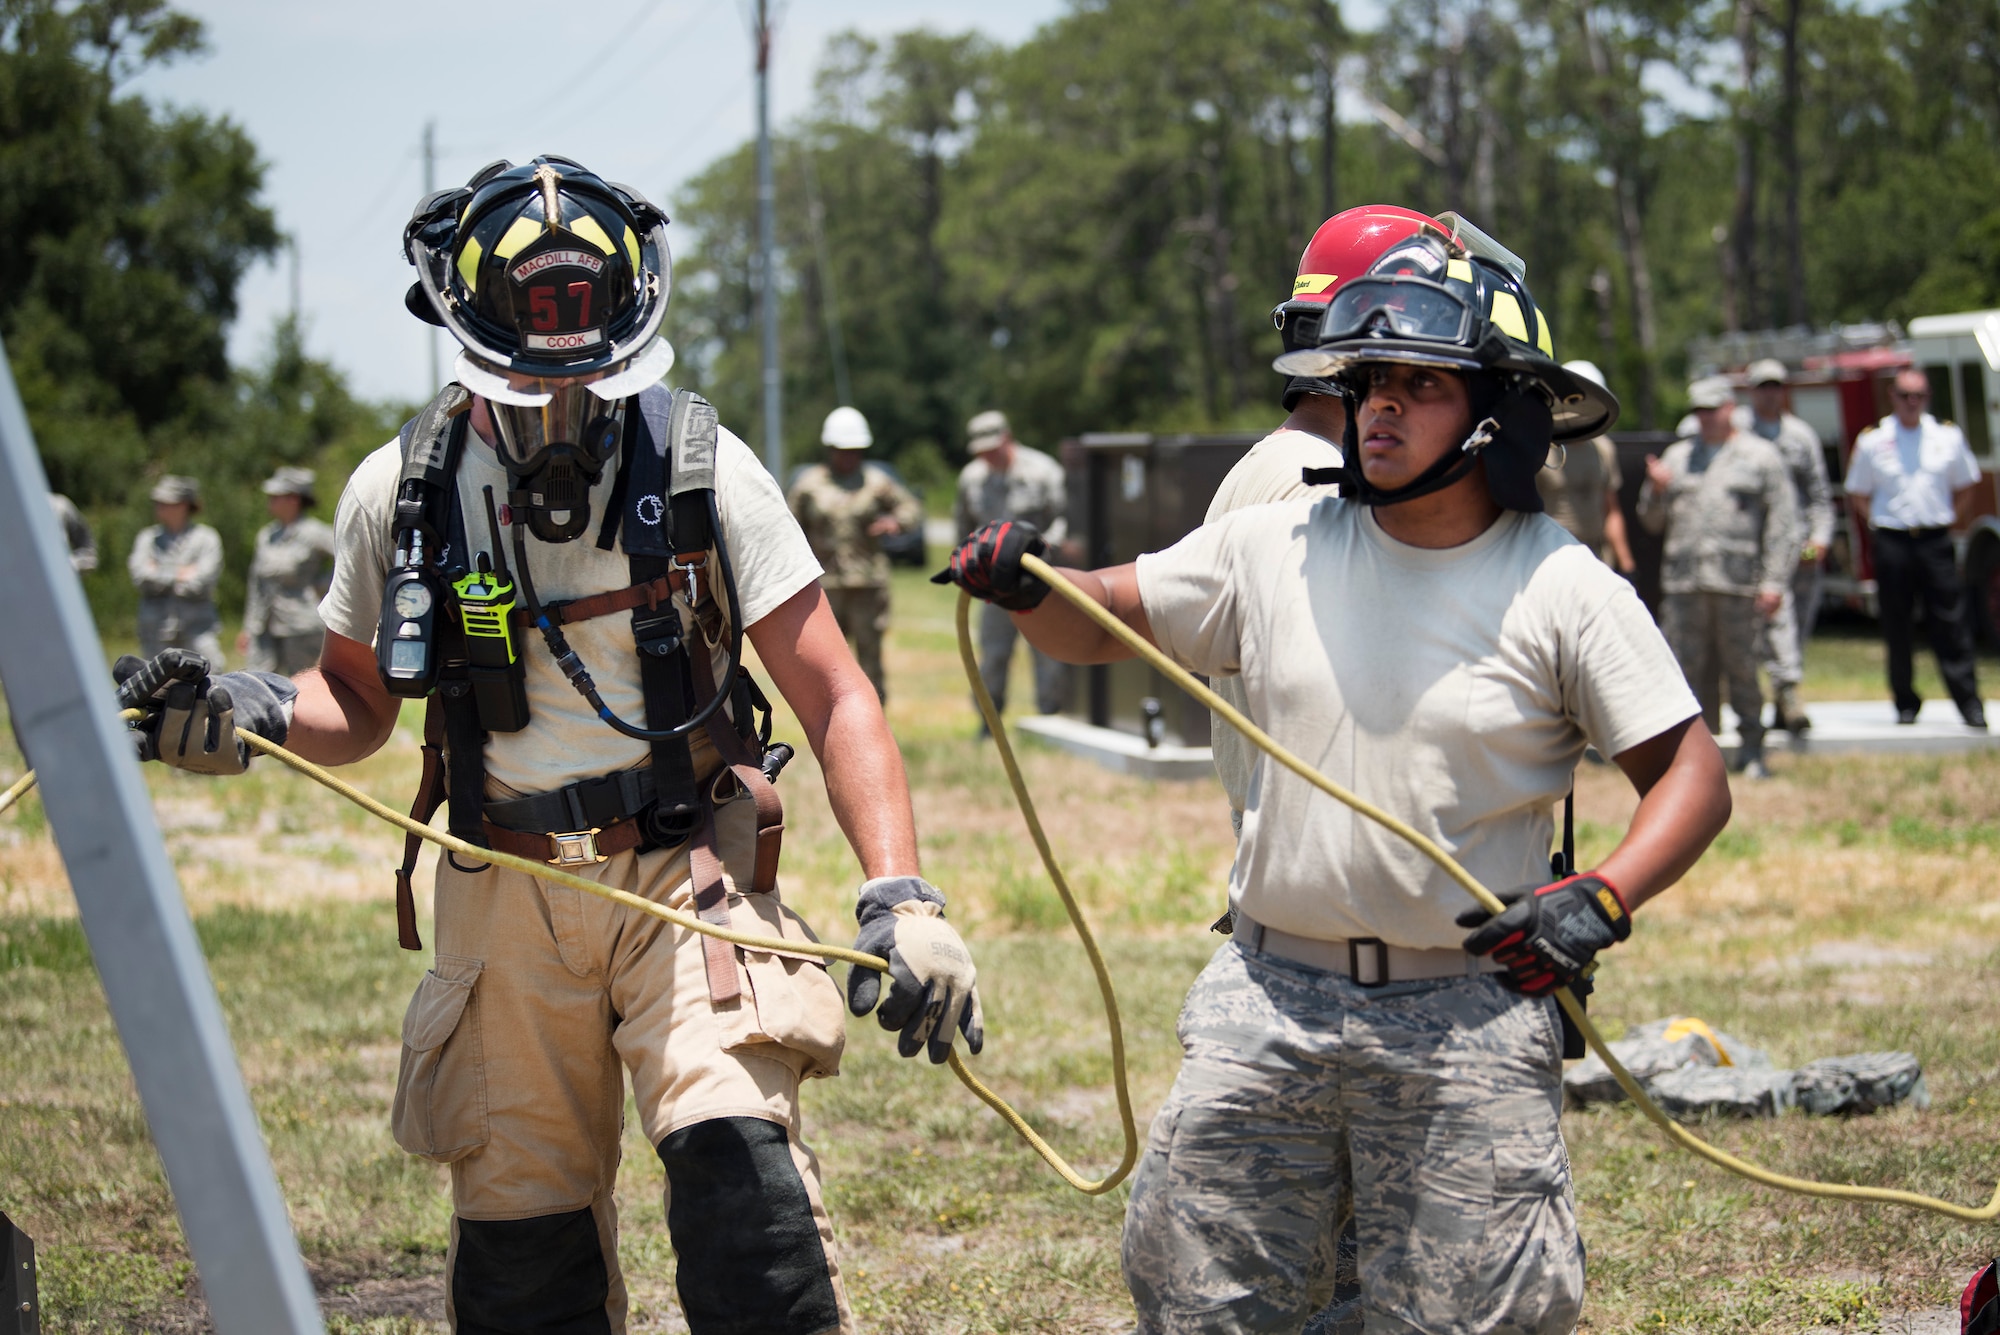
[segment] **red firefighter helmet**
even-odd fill
[[[1287,353],[1317,346],[1320,320],[1337,289],[1346,282],[1365,273],[1393,245],[1425,230],[1445,238],[1452,235],[1452,229],[1427,215],[1394,205],[1372,204],[1347,209],[1326,220],[1316,231],[1301,256],[1291,298],[1273,308],[1272,317]],[[1308,377],[1292,377],[1282,396],[1288,412],[1304,393],[1335,393],[1330,382]]]

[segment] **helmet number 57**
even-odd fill
[[[556,287],[552,285],[538,285],[530,288],[528,293],[532,327],[539,331],[551,331],[560,328],[561,320],[556,297]],[[589,324],[591,297],[591,284],[580,281],[567,284],[568,295],[577,302],[577,313],[573,328],[583,328]]]

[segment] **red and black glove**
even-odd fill
[[[1011,611],[1028,611],[1038,606],[1051,590],[1044,581],[1022,570],[1022,555],[1046,556],[1047,546],[1036,527],[1021,520],[1004,520],[988,523],[970,534],[953,553],[947,569],[930,577],[933,584],[956,584],[973,596]]]
[[[1537,998],[1579,981],[1597,952],[1630,937],[1630,914],[1614,885],[1600,876],[1586,872],[1538,888],[1521,887],[1499,895],[1510,906],[1496,918],[1479,906],[1457,915],[1458,926],[1475,929],[1462,943],[1468,953],[1491,956],[1506,968],[1499,981],[1511,989]]]

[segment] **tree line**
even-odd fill
[[[847,33],[821,54],[814,105],[777,143],[787,452],[809,454],[823,412],[844,399],[861,408],[911,472],[928,481],[962,457],[962,422],[982,406],[1007,408],[1025,438],[1043,445],[1084,430],[1264,427],[1276,416],[1270,307],[1287,294],[1303,242],[1331,211],[1369,201],[1460,212],[1523,256],[1563,357],[1598,361],[1624,402],[1626,427],[1671,425],[1681,410],[1687,340],[1727,330],[1879,320],[2000,303],[2000,4],[1992,0],[1907,0],[1891,5],[1788,0],[1388,0],[1374,32],[1349,31],[1331,0],[1082,0],[1019,46],[919,29],[881,40]],[[710,165],[673,200],[675,221],[696,235],[677,267],[675,329],[685,369],[741,428],[759,421],[753,151],[748,145]]]
[[[777,142],[782,337],[788,454],[808,458],[825,411],[849,401],[869,415],[884,454],[920,483],[947,486],[970,414],[998,405],[1032,444],[1087,430],[1266,428],[1277,414],[1270,308],[1288,293],[1300,250],[1316,224],[1338,208],[1374,201],[1461,212],[1522,255],[1564,355],[1604,366],[1633,427],[1676,420],[1688,338],[1733,329],[1878,320],[2000,303],[2000,0],[1385,0],[1373,32],[1350,31],[1334,0],[1075,0],[1064,14],[1018,45],[918,28],[882,40],[848,33],[819,53],[813,104]],[[329,489],[410,410],[356,401],[337,367],[305,355],[297,327],[281,322],[257,366],[233,370],[224,352],[242,275],[283,247],[254,142],[229,119],[153,105],[130,90],[138,71],[202,51],[202,26],[163,0],[0,0],[0,327],[51,478],[95,520],[106,562],[89,587],[101,612],[130,610],[121,562],[160,471],[196,474],[230,552],[223,605],[234,606],[263,506],[255,485],[278,463],[317,464]],[[711,163],[670,201],[678,255],[670,324],[682,370],[747,437],[760,421],[752,145]]]
[[[192,474],[204,485],[204,520],[222,533],[228,558],[219,597],[224,610],[240,608],[254,533],[267,519],[259,484],[280,463],[319,465],[328,509],[347,470],[403,420],[395,409],[357,402],[337,368],[306,356],[295,323],[281,322],[257,367],[233,370],[225,352],[241,279],[250,266],[278,255],[284,239],[261,194],[265,169],[248,134],[227,119],[157,107],[129,90],[134,76],[150,66],[198,55],[206,41],[200,23],[159,0],[0,0],[0,331],[52,485],[78,502],[96,529],[102,565],[85,583],[100,616],[127,622],[137,602],[123,568],[133,535],[152,518],[146,495],[161,472]]]

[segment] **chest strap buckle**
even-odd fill
[[[546,837],[550,840],[551,856],[546,860],[550,866],[571,867],[597,864],[606,861],[608,857],[597,850],[596,837],[601,831],[601,827],[593,827],[587,830],[570,832],[549,832]]]

